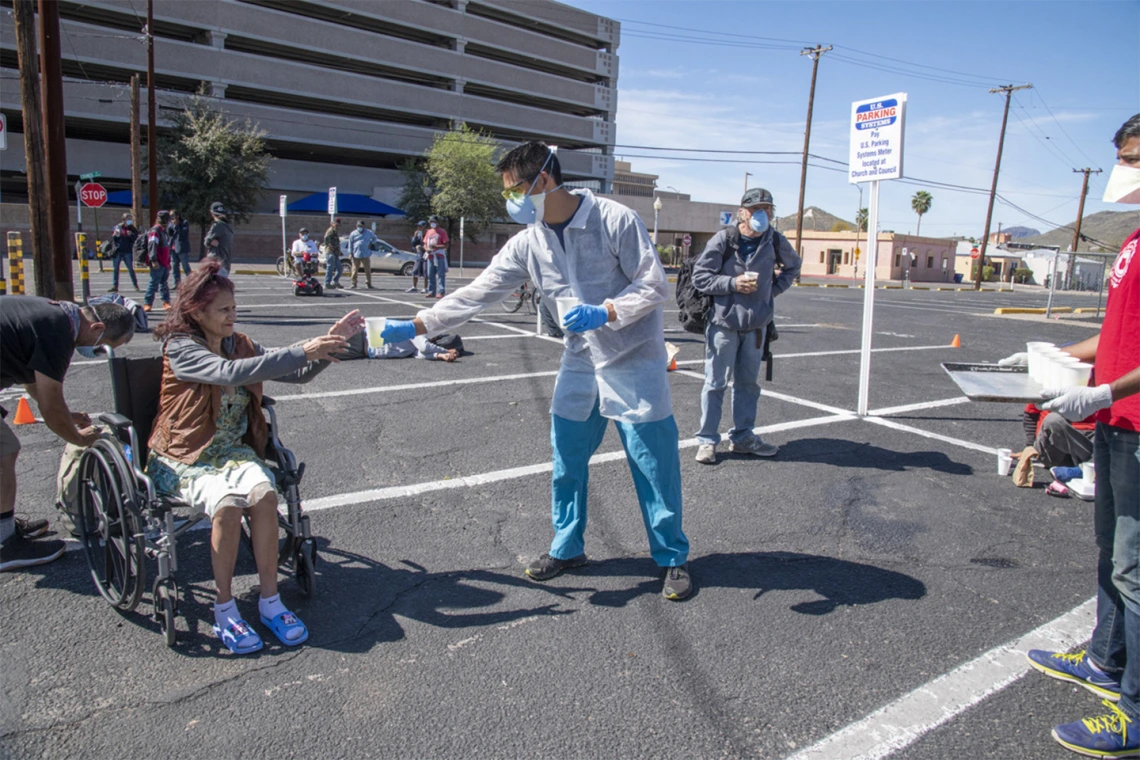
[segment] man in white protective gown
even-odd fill
[[[410,321],[389,321],[383,335],[385,342],[453,331],[531,279],[548,304],[556,304],[567,336],[551,407],[553,460],[552,513],[554,537],[549,551],[525,568],[528,578],[544,582],[565,570],[587,564],[584,543],[587,516],[589,461],[601,442],[610,419],[617,426],[631,470],[653,558],[664,574],[663,596],[672,600],[685,599],[693,590],[687,565],[689,545],[683,530],[678,436],[667,377],[662,305],[670,296],[666,275],[644,225],[631,209],[582,189],[564,189],[559,161],[553,150],[540,142],[529,142],[506,154],[496,168],[503,181],[509,215],[527,228],[512,237],[475,282],[452,293]]]

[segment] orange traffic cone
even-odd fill
[[[678,368],[677,367],[676,359],[674,357],[670,363],[670,364],[667,369],[667,371],[674,371]]]
[[[956,333],[953,339],[950,344],[950,347],[956,348],[960,348],[962,344],[961,343],[960,335]]]
[[[20,397],[14,419],[13,424],[18,425],[32,424],[37,422],[28,402],[27,397]]]

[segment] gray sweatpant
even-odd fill
[[[1046,417],[1032,446],[1039,453],[1039,461],[1044,467],[1065,466],[1077,466],[1092,459],[1094,431],[1077,430],[1066,418],[1055,412],[1049,412]]]

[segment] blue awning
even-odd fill
[[[132,191],[128,190],[122,190],[108,193],[106,204],[109,205],[128,206],[132,206]],[[148,206],[148,199],[145,194],[141,203],[144,207]]]
[[[337,200],[338,214],[350,215],[399,216],[405,216],[404,211],[361,194],[355,194],[337,193]],[[287,205],[288,212],[315,212],[326,213],[328,208],[328,192],[312,194]]]

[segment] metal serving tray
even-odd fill
[[[968,398],[975,401],[1018,403],[1040,402],[1042,386],[1037,382],[1029,377],[1027,367],[1023,366],[1004,367],[993,364],[971,363],[942,363],[942,367]]]

